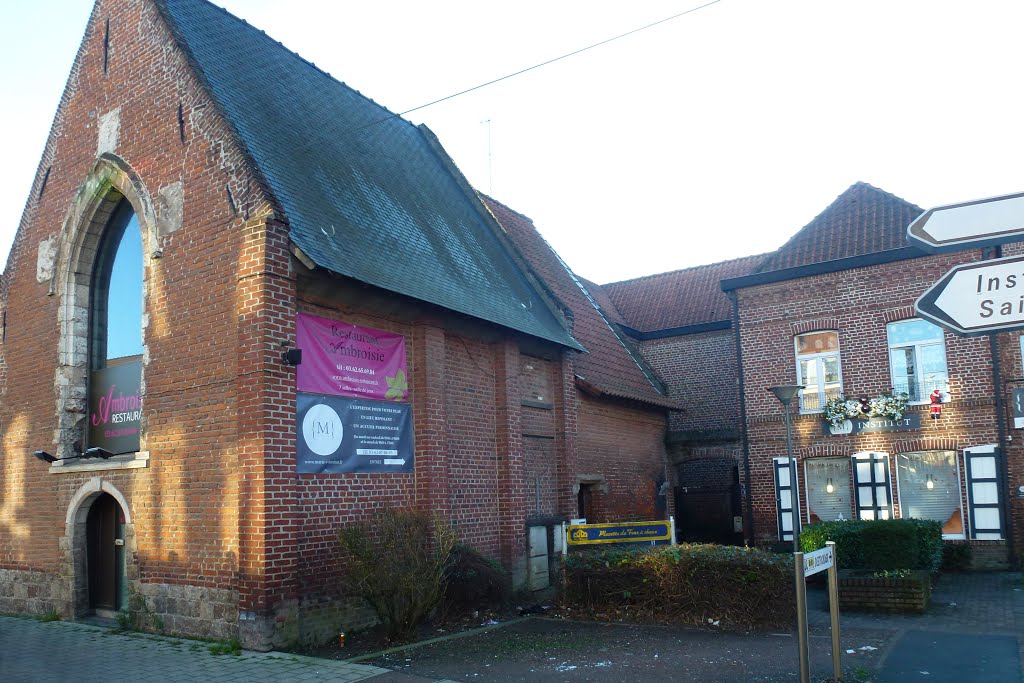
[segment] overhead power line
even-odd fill
[[[565,59],[662,24],[687,15],[721,2],[721,0],[712,0],[704,4],[637,28],[576,50],[486,82],[398,113],[397,116],[402,116],[466,94]]]

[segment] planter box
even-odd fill
[[[838,586],[840,609],[847,610],[890,612],[925,612],[929,604],[931,592],[931,577],[927,571],[914,571],[906,578],[888,578],[874,577],[871,572],[851,570],[840,570],[839,575]]]

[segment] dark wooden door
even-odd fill
[[[741,514],[740,489],[738,479],[738,472],[733,472],[733,482],[695,487],[680,487],[676,489],[677,539],[682,542],[737,544],[742,543],[742,532],[735,532],[736,520]]]
[[[121,510],[114,497],[104,493],[94,502],[89,511],[87,522],[88,565],[90,608],[97,609],[118,610],[118,583],[117,540]]]

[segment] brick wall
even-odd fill
[[[665,480],[664,414],[596,399],[580,394],[579,405],[579,452],[577,469],[580,473],[597,475],[600,479],[594,499],[594,513],[597,518],[587,522],[623,521],[656,518],[656,496],[660,483]]]
[[[239,391],[255,368],[240,365],[239,338],[254,301],[249,284],[239,281],[239,273],[262,258],[247,249],[280,248],[280,242],[263,248],[271,206],[216,109],[198,85],[155,10],[141,1],[103,0],[94,11],[57,113],[5,272],[1,303],[7,314],[6,338],[2,348],[0,426],[5,484],[0,516],[0,568],[62,573],[67,583],[76,580],[60,545],[69,543],[63,520],[76,493],[97,476],[125,495],[137,539],[128,574],[141,585],[180,582],[213,589],[234,589],[244,545],[239,534],[243,451],[238,444]],[[64,403],[54,372],[68,360],[60,351],[65,284],[76,266],[71,240],[86,229],[90,216],[76,212],[112,187],[131,196],[143,227],[145,271],[145,407],[141,449],[150,453],[148,468],[115,470],[68,467],[56,476],[30,454],[36,449],[69,455],[72,447],[57,430],[71,404]],[[36,278],[41,243],[57,245],[50,278]],[[100,145],[112,154],[102,178],[94,171]],[[166,201],[179,188],[185,196],[180,219]],[[84,383],[84,367],[68,364],[66,375]],[[104,33],[109,19],[108,53],[104,70]],[[74,606],[65,601],[60,607],[67,617]]]
[[[683,405],[683,410],[670,412],[669,429],[673,431],[737,429],[739,425],[738,372],[734,333],[729,329],[645,341],[640,344],[644,357],[669,387],[669,396]]]
[[[768,542],[777,538],[772,457],[786,455],[785,429],[781,404],[765,388],[776,385],[797,383],[793,339],[795,334],[813,329],[834,329],[838,326],[843,388],[846,396],[877,395],[891,386],[886,323],[913,317],[913,302],[955,263],[979,260],[980,251],[933,256],[762,285],[739,290],[744,383],[752,476],[751,490],[757,539]],[[929,420],[926,406],[910,408],[923,414],[921,429],[848,436],[825,436],[820,414],[799,415],[794,404],[793,416],[794,449],[799,458],[846,457],[865,451],[896,453],[917,450],[956,450],[962,478],[962,449],[997,442],[991,358],[987,339],[959,337],[946,332],[944,338],[952,401],[944,406],[941,420]],[[889,457],[894,498],[898,499],[894,457]],[[1020,367],[1011,364],[1004,376]]]

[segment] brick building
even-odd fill
[[[338,527],[385,505],[422,507],[449,518],[465,541],[506,564],[518,586],[543,585],[554,524],[584,511],[594,521],[665,514],[665,452],[662,437],[673,402],[646,363],[524,217],[474,193],[431,133],[392,114],[206,0],[98,0],[89,22],[41,160],[0,288],[4,324],[0,355],[0,462],[5,482],[0,507],[0,612],[58,612],[67,619],[133,608],[159,618],[168,632],[238,638],[249,648],[312,639],[364,623],[368,613],[345,589],[334,537]]]
[[[636,343],[646,359],[668,386],[669,394],[683,409],[671,414],[666,440],[673,475],[679,540],[710,542],[741,543],[747,540],[741,530],[741,483],[746,480],[741,445],[740,410],[735,331],[732,324],[733,304],[719,286],[720,280],[750,273],[764,257],[755,256],[603,285],[602,289],[619,316],[620,329]]]
[[[1022,500],[1010,494],[1024,482],[1024,454],[1007,433],[1007,402],[1014,378],[1022,378],[1020,333],[999,334],[994,338],[957,336],[915,316],[914,301],[955,264],[992,258],[991,250],[974,249],[930,256],[907,242],[906,228],[923,210],[905,200],[858,182],[750,273],[725,279],[721,285],[736,301],[733,323],[738,329],[746,458],[750,468],[751,536],[761,543],[790,539],[793,521],[782,404],[766,388],[779,385],[805,385],[792,407],[794,450],[800,464],[797,474],[802,524],[818,520],[917,517],[941,521],[945,539],[971,544],[978,566],[1007,565],[1020,549]],[[900,419],[884,414],[871,419],[837,419],[833,426],[822,417],[827,401],[839,396],[864,403],[904,391],[910,402]],[[932,396],[942,400],[939,419],[932,419]],[[1005,254],[1019,253],[1021,245],[1006,245]]]

